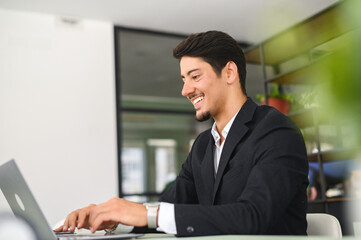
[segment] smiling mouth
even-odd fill
[[[192,100],[192,102],[195,108],[197,109],[199,107],[200,103],[204,98],[204,96],[200,96]]]

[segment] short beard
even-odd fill
[[[196,120],[200,122],[206,121],[207,120],[211,118],[211,116],[210,112],[206,112],[204,113],[199,117],[198,118],[196,114]]]

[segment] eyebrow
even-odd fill
[[[188,71],[186,75],[188,76],[193,72],[200,70],[199,68],[194,68],[196,69],[193,69],[189,71]],[[185,76],[181,75],[182,78],[185,78],[183,77]]]

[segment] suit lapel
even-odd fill
[[[214,149],[214,141],[212,137],[211,137],[208,144],[207,148],[206,153],[203,158],[203,160],[201,166],[201,173],[203,181],[204,184],[203,184],[205,192],[209,198],[209,204],[213,203],[212,202],[212,200],[214,185],[214,153],[213,155]]]
[[[219,187],[222,178],[227,165],[230,159],[231,155],[235,148],[245,135],[248,131],[248,127],[245,124],[253,119],[253,116],[257,106],[250,98],[245,103],[240,110],[233,123],[230,130],[228,135],[225,141],[221,156],[217,173],[214,185],[212,203],[214,203],[215,197]]]

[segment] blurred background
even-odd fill
[[[306,143],[310,165],[309,212],[327,212],[339,218],[345,236],[354,234],[353,223],[360,221],[361,177],[360,155],[361,89],[360,0],[309,0],[301,1],[271,0],[238,1],[232,0],[196,1],[136,0],[132,1],[100,0],[47,1],[1,0],[0,8],[0,164],[15,158],[50,224],[53,225],[71,211],[89,204],[103,202],[116,195],[138,202],[154,200],[172,183],[179,171],[196,136],[211,126],[211,121],[200,123],[195,121],[193,107],[180,95],[182,84],[179,71],[179,61],[172,58],[172,49],[189,34],[209,30],[225,31],[237,40],[245,53],[247,61],[247,73],[246,86],[248,95],[257,102],[274,106],[294,120],[301,129]],[[6,201],[0,191],[0,211],[9,211]]]

